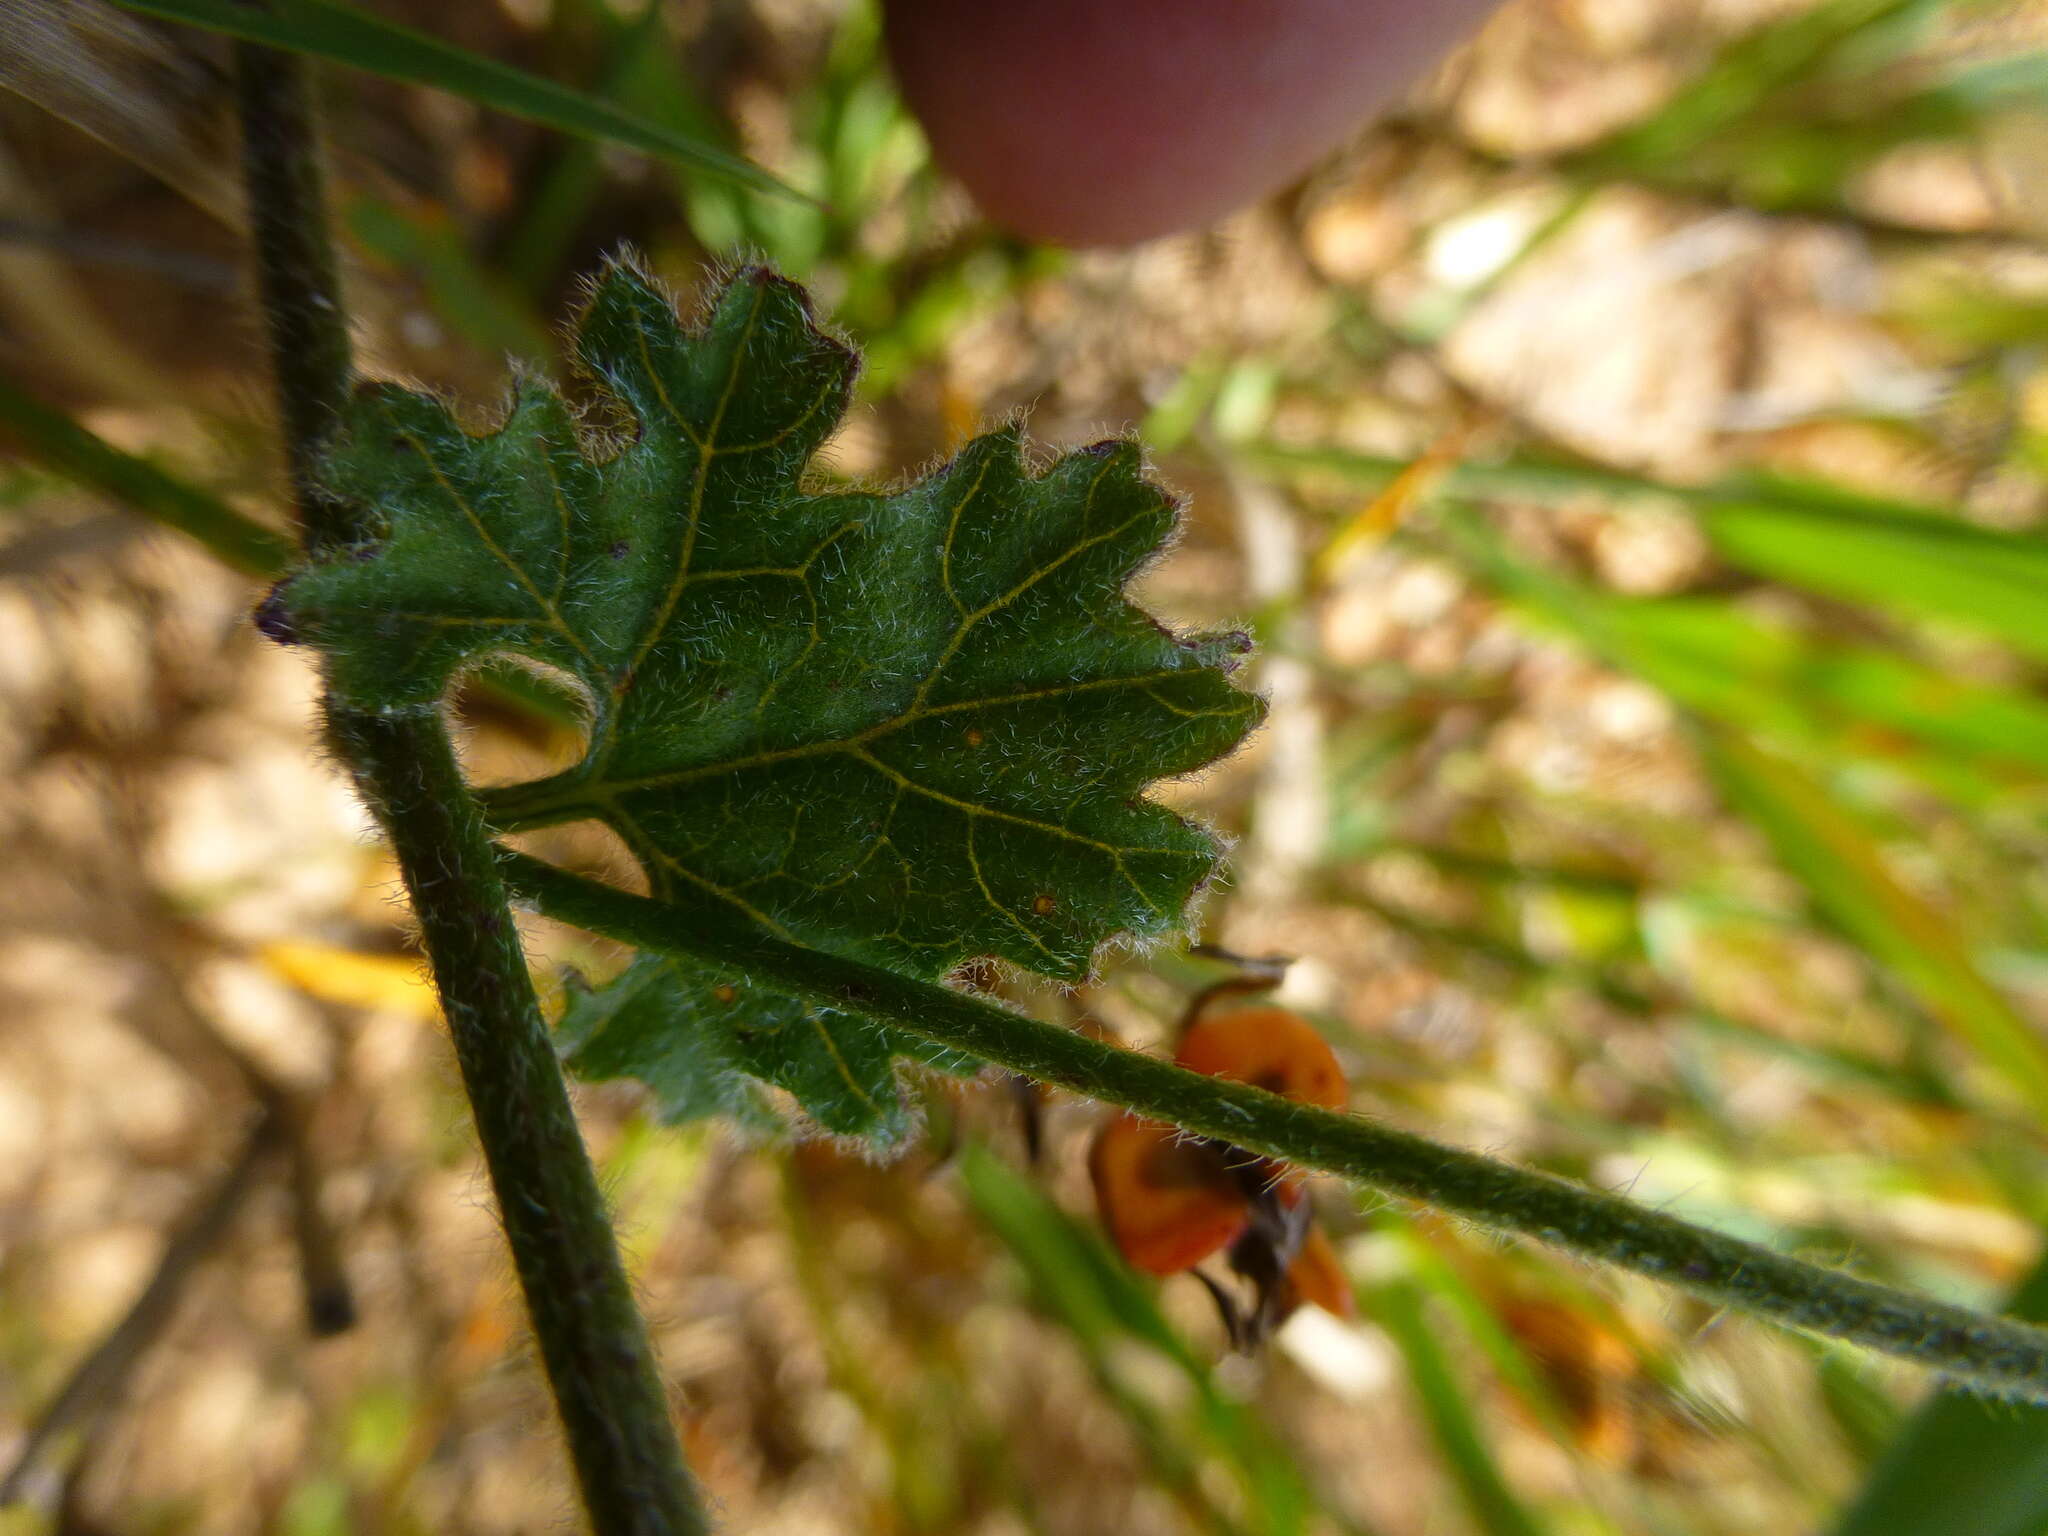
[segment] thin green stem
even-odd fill
[[[583,879],[526,855],[500,850],[512,888],[554,917],[654,951],[678,954],[803,991],[825,1003],[889,1021],[942,1046],[1285,1162],[1318,1169],[1680,1287],[1704,1299],[1933,1367],[1980,1391],[2048,1404],[2048,1332],[1834,1271],[1683,1221],[1618,1196],[1435,1142],[1352,1115],[1332,1113],[1094,1040],[905,976],[774,939],[714,910],[678,909]]]
[[[47,405],[0,376],[0,437],[31,459],[77,483],[102,492],[197,541],[227,565],[248,576],[275,577],[293,557],[292,541],[205,492],[167,473],[149,461],[115,448],[62,412]]]
[[[418,918],[524,1295],[593,1528],[601,1536],[688,1536],[709,1528],[680,1455],[661,1382],[527,968],[482,816],[466,787],[439,715],[385,716],[349,710],[329,701],[328,735],[389,835]],[[367,512],[322,492],[320,458],[351,385],[350,349],[325,213],[304,66],[298,59],[244,43],[237,51],[251,216],[294,488],[304,540],[312,551],[357,542],[370,531]]]

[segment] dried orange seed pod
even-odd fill
[[[1286,1276],[1291,1296],[1289,1305],[1311,1302],[1338,1317],[1350,1318],[1355,1312],[1354,1293],[1333,1246],[1321,1229],[1311,1226]]]
[[[1250,1084],[1294,1100],[1333,1110],[1348,1108],[1349,1089],[1342,1069],[1326,1040],[1300,1016],[1282,1008],[1261,1007],[1213,1013],[1197,1019],[1184,1034],[1175,1057],[1179,1064],[1194,1071]]]
[[[1229,1245],[1247,1225],[1250,1210],[1217,1144],[1190,1138],[1171,1125],[1124,1114],[1105,1122],[1091,1151],[1090,1166],[1099,1212],[1118,1250],[1133,1267],[1157,1276],[1184,1271]]]

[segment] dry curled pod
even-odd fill
[[[1234,1339],[1255,1345],[1304,1300],[1341,1316],[1352,1313],[1351,1291],[1328,1239],[1312,1225],[1301,1172],[1216,1139],[1191,1135],[1170,1124],[1124,1113],[1104,1123],[1092,1150],[1090,1166],[1099,1212],[1118,1250],[1133,1267],[1158,1277],[1189,1271],[1218,1253],[1254,1288],[1252,1312],[1241,1316],[1222,1288],[1209,1285]],[[1245,1083],[1302,1102],[1337,1111],[1348,1104],[1348,1084],[1330,1045],[1305,1020],[1283,1008],[1257,1007],[1197,1015],[1184,1033],[1175,1060],[1188,1069]]]

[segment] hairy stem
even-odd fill
[[[242,44],[236,47],[238,100],[244,137],[243,170],[256,257],[259,291],[275,375],[283,438],[302,540],[312,552],[355,541],[368,532],[368,514],[324,493],[318,467],[354,384],[351,346],[326,208],[324,180],[305,65],[294,56]]]
[[[518,1274],[591,1522],[599,1536],[677,1536],[709,1530],[670,1424],[665,1395],[532,983],[483,820],[462,779],[444,727],[437,715],[379,716],[329,704],[329,735],[391,839],[430,960]],[[367,511],[325,495],[318,480],[321,453],[351,386],[350,349],[326,218],[304,66],[291,56],[243,43],[237,53],[251,219],[302,535],[309,551],[355,543],[370,533]]]
[[[2048,1404],[2048,1332],[1830,1270],[1675,1218],[1623,1198],[1348,1115],[1321,1110],[1223,1079],[1208,1077],[885,970],[774,939],[716,911],[679,910],[578,877],[529,856],[500,850],[512,887],[553,917],[656,951],[678,954],[798,989],[837,1008],[887,1020],[928,1040],[1044,1081],[1293,1164],[1321,1170],[1681,1287],[1711,1302],[1858,1344],[1938,1369],[1983,1392]]]
[[[436,717],[383,717],[329,709],[330,731],[391,838],[419,921],[530,1316],[594,1528],[602,1536],[651,1536],[707,1530],[682,1462],[652,1354],[621,1265],[607,1210],[575,1122],[557,1056],[536,999],[481,816],[462,780],[445,731]]]

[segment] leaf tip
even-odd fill
[[[1120,459],[1136,470],[1142,470],[1142,446],[1134,439],[1127,436],[1097,440],[1076,450],[1080,455],[1118,467]]]
[[[714,312],[734,297],[747,297],[750,304],[757,300],[780,310],[783,319],[801,330],[811,346],[827,355],[844,373],[842,389],[849,392],[864,362],[859,347],[820,315],[809,289],[763,261],[747,260],[733,266],[709,285],[706,312]]]
[[[1196,654],[1204,663],[1228,675],[1238,672],[1247,658],[1256,650],[1256,641],[1248,631],[1240,629],[1180,637],[1178,643],[1185,649]],[[1245,698],[1254,715],[1254,722],[1264,714],[1264,700],[1253,694],[1245,693]]]

